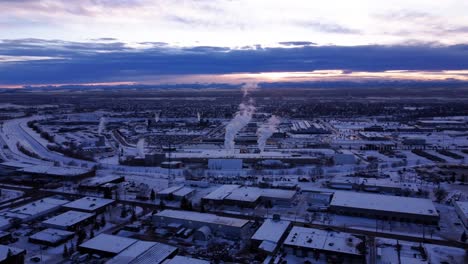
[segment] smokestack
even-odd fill
[[[243,97],[242,102],[239,106],[239,110],[236,113],[234,117],[228,124],[226,127],[225,135],[225,139],[224,146],[225,144],[225,149],[229,151],[233,151],[235,146],[235,137],[238,132],[250,122],[255,111],[254,102],[252,98],[247,99],[249,92],[257,88],[257,84],[253,83],[248,83],[243,85],[241,89],[243,92]]]
[[[140,138],[137,143],[136,147],[137,149],[137,153],[140,158],[144,158],[145,156],[145,140],[144,138]]]
[[[106,118],[105,117],[101,117],[100,120],[98,127],[98,135],[101,135],[102,133],[105,129],[106,122]]]
[[[263,152],[266,145],[266,141],[273,135],[273,133],[277,131],[277,127],[280,123],[280,119],[273,115],[263,124],[257,129],[257,133],[258,139],[257,138],[258,148],[259,148],[261,152]]]

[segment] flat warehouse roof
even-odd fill
[[[432,216],[438,216],[437,210],[431,200],[427,199],[385,195],[351,192],[335,192],[331,201],[330,206],[336,206],[354,208],[371,210],[392,212],[421,215]]]
[[[75,211],[69,211],[54,217],[46,220],[42,222],[43,224],[67,227],[81,222],[90,218],[94,216],[94,214]]]
[[[205,213],[201,213],[189,211],[165,210],[160,212],[155,216],[162,217],[166,217],[184,220],[201,222],[213,224],[229,226],[238,227],[242,227],[250,221],[247,220],[235,218],[218,216],[214,214]]]
[[[356,255],[361,255],[357,249],[357,245],[363,240],[353,235],[348,233],[329,231],[317,229],[301,227],[294,226],[285,241],[283,245],[295,246],[299,247],[323,250],[342,253]]]
[[[74,236],[74,234],[76,233],[57,229],[50,228],[43,230],[30,236],[31,239],[33,239],[41,241],[45,241],[49,242],[54,243],[68,237]]]
[[[275,243],[279,242],[279,241],[290,225],[291,223],[292,222],[283,220],[279,221],[275,221],[271,219],[267,219],[260,227],[255,233],[252,237],[252,239],[257,240],[275,242]]]
[[[121,252],[138,241],[139,240],[129,238],[111,235],[103,234],[99,234],[99,235],[83,243],[78,247],[85,248],[110,253],[117,254]]]
[[[114,201],[115,200],[95,197],[84,197],[82,198],[66,204],[65,203],[64,207],[72,209],[74,209],[86,211],[93,211],[113,203]]]
[[[204,197],[203,198],[203,199],[218,200],[222,200],[233,192],[233,190],[234,190],[240,187],[240,185],[223,185],[218,188]]]

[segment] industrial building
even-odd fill
[[[96,254],[103,257],[112,257],[107,263],[112,264],[129,263],[154,263],[158,264],[163,262],[167,259],[175,256],[177,252],[177,248],[165,244],[154,242],[150,242],[129,238],[105,234],[101,234],[83,243],[78,247],[79,251],[83,253]]]
[[[45,227],[64,230],[75,230],[82,226],[89,224],[91,220],[95,218],[95,214],[76,211],[67,211],[67,212],[46,220],[42,222]]]
[[[214,214],[189,211],[165,210],[158,213],[153,216],[153,221],[156,226],[166,227],[172,224],[179,224],[187,228],[196,229],[203,228],[211,234],[219,236],[238,239],[246,236],[249,229],[250,225],[248,220],[228,217],[218,216]]]
[[[291,221],[280,220],[266,219],[264,222],[251,238],[252,243],[254,247],[258,247],[261,250],[270,254],[272,254],[276,252],[279,246],[286,236],[287,232],[291,225]]]
[[[243,187],[239,185],[224,185],[202,198],[202,201],[207,204],[217,205],[221,204],[242,206],[249,207],[254,207],[263,202],[269,201],[271,204],[282,205],[287,205],[291,203],[296,196],[296,191],[292,190],[274,189],[266,189],[254,187]]]
[[[70,201],[60,199],[52,198],[44,198],[19,207],[14,208],[0,213],[0,217],[4,219],[18,219],[22,222],[27,222],[38,218],[59,210],[62,206]]]
[[[115,202],[114,200],[95,197],[84,197],[82,198],[68,203],[62,206],[67,209],[78,211],[92,213],[100,213],[104,211]]]
[[[40,244],[50,246],[57,246],[69,240],[75,236],[75,233],[73,232],[58,229],[48,228],[46,229],[41,231],[34,234],[29,237],[28,241],[32,243]]]
[[[335,213],[363,217],[377,218],[387,220],[395,220],[429,224],[437,224],[439,220],[439,215],[432,201],[428,199],[414,198],[395,196],[353,192],[347,192],[339,191],[334,193],[333,197],[330,203],[330,210]]]
[[[9,264],[24,263],[26,252],[26,250],[24,249],[13,247],[2,245],[0,245],[0,264]]]
[[[299,257],[314,257],[318,258],[321,254],[325,255],[329,263],[342,263],[337,260],[345,257],[352,260],[357,260],[364,261],[364,255],[359,249],[361,244],[365,249],[364,238],[347,233],[331,231],[294,226],[283,244],[285,251],[290,254],[293,254]]]
[[[456,201],[454,204],[455,210],[457,213],[460,219],[467,228],[468,228],[468,202],[466,202]]]

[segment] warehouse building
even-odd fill
[[[5,211],[0,213],[0,217],[9,221],[8,219],[19,219],[23,222],[28,222],[51,213],[59,210],[62,206],[70,201],[60,199],[52,198],[43,198],[43,199],[35,201],[19,207]]]
[[[256,247],[265,252],[270,254],[274,254],[277,251],[278,247],[285,238],[288,230],[291,225],[291,221],[280,220],[266,219],[264,222],[251,238],[252,242],[252,246]]]
[[[73,232],[58,229],[48,228],[46,229],[41,231],[30,236],[28,241],[32,243],[40,244],[50,246],[57,246],[69,240],[75,236],[75,233]]]
[[[64,230],[75,230],[82,226],[88,225],[95,218],[95,214],[76,211],[69,211],[44,221],[42,223],[45,227]]]
[[[296,191],[279,189],[268,189],[253,187],[242,187],[239,185],[224,185],[202,198],[202,201],[207,204],[217,205],[221,204],[230,205],[237,205],[245,207],[254,207],[263,202],[271,202],[271,204],[282,205],[289,205],[293,201],[296,196]]]
[[[127,264],[136,263],[153,263],[158,264],[163,262],[167,259],[175,256],[177,252],[177,248],[165,244],[154,242],[143,241],[135,239],[105,234],[101,234],[83,243],[78,247],[79,251],[83,253],[96,254],[103,257],[111,258],[107,263],[112,264],[129,263]]]
[[[0,264],[9,264],[24,263],[25,261],[26,250],[24,249],[13,247],[2,245],[0,245]]]
[[[460,219],[467,228],[468,228],[468,202],[465,202],[457,201],[454,203],[455,209]]]
[[[299,257],[313,257],[318,258],[323,254],[327,259],[328,263],[343,263],[337,260],[345,258],[351,261],[360,261],[357,263],[363,263],[364,257],[363,252],[359,248],[364,246],[364,237],[353,235],[348,233],[329,231],[317,229],[294,226],[283,244],[286,253],[293,254]]]
[[[187,211],[164,210],[154,215],[153,220],[154,224],[158,226],[166,227],[172,224],[179,224],[187,228],[196,229],[204,227],[208,228],[209,233],[219,236],[238,239],[246,236],[248,232],[250,225],[248,220],[235,218],[218,216],[214,214]]]
[[[111,199],[100,198],[96,197],[84,197],[82,198],[68,203],[62,206],[67,209],[72,210],[97,214],[105,211],[108,207],[112,205],[115,201]]]
[[[437,224],[439,220],[439,215],[432,201],[428,199],[414,198],[364,193],[338,191],[334,193],[333,197],[330,203],[330,210],[335,213],[355,216],[376,218],[386,220],[403,221],[430,224]]]

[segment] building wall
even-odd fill
[[[348,215],[355,216],[375,218],[382,218],[386,220],[403,221],[407,221],[423,223],[430,224],[437,224],[439,220],[439,217],[414,214],[410,214],[393,212],[381,211],[366,209],[346,207],[341,206],[331,205],[330,210],[335,213]]]
[[[242,238],[247,233],[249,224],[244,225],[243,227],[239,227],[215,224],[196,221],[191,220],[187,220],[169,217],[155,215],[153,218],[154,223],[159,226],[166,226],[172,223],[180,224],[187,228],[197,229],[203,226],[207,226],[211,229],[212,233],[218,235],[230,238]]]

